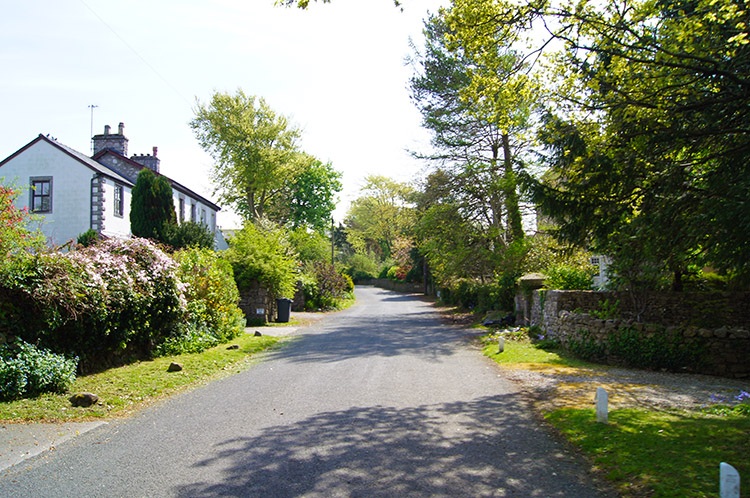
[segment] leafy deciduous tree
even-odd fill
[[[300,151],[297,144],[300,132],[287,118],[274,112],[263,99],[249,96],[240,90],[234,95],[216,92],[208,104],[198,104],[191,126],[202,147],[211,154],[215,162],[212,173],[212,179],[220,200],[231,207],[246,220],[252,221],[267,218],[282,224],[291,223],[294,227],[308,225],[319,231],[323,231],[335,206],[335,194],[341,190],[340,175],[330,163],[324,164],[315,158]]]
[[[517,44],[535,26],[547,33],[536,46],[535,56],[548,51],[555,72],[548,73],[559,100],[550,103],[565,119],[550,118],[545,131],[553,173],[547,182],[530,181],[532,192],[546,214],[556,219],[560,233],[579,243],[592,243],[601,250],[614,252],[626,246],[650,256],[649,267],[658,266],[673,272],[673,287],[680,288],[681,276],[689,264],[708,261],[728,271],[750,273],[750,243],[746,235],[750,222],[746,193],[750,188],[750,172],[745,159],[750,149],[750,108],[746,105],[750,92],[750,48],[748,36],[750,13],[745,2],[734,0],[680,0],[670,1],[610,0],[604,3],[513,3],[500,0],[455,0],[453,12],[462,14],[465,22],[452,24],[456,37],[476,47],[501,33],[500,41],[507,46]],[[473,59],[481,62],[486,57],[482,50],[471,50]]]
[[[279,115],[269,107],[264,99],[246,95],[240,90],[234,95],[216,92],[208,104],[198,104],[195,110],[195,117],[190,124],[201,146],[210,153],[215,162],[212,177],[220,200],[232,207],[245,219],[252,220],[261,218],[282,192],[287,184],[296,178],[301,165],[298,159],[297,141],[300,134],[299,130],[291,125],[286,117]]]
[[[483,60],[484,66],[474,63],[464,46],[464,39],[449,37],[448,11],[442,11],[441,16],[434,16],[425,22],[425,49],[415,57],[417,73],[410,81],[414,101],[423,115],[423,125],[433,133],[432,144],[438,152],[426,157],[444,163],[443,174],[451,174],[455,200],[466,217],[487,227],[487,235],[494,236],[494,244],[505,245],[524,237],[517,188],[517,171],[522,165],[520,158],[529,145],[528,131],[533,123],[531,117],[536,106],[537,84],[523,72],[524,64],[513,50],[499,48],[490,38],[482,49],[494,55]]]
[[[408,202],[413,190],[406,185],[383,176],[371,175],[366,178],[366,184],[361,190],[363,195],[353,202],[346,219],[347,231],[347,239],[358,252],[366,253],[372,251],[384,258],[391,255],[396,237],[400,235],[409,236],[413,225],[413,211]]]

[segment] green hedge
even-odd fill
[[[42,253],[18,256],[0,269],[0,332],[10,337],[17,337],[55,352],[80,358],[79,368],[83,373],[161,354],[198,350],[235,337],[244,330],[244,318],[237,305],[238,295],[230,264],[209,250],[194,248],[178,252],[173,259],[152,242],[144,239],[119,240],[110,239],[70,253]]]
[[[451,285],[440,287],[441,300],[446,304],[459,306],[467,310],[478,312],[484,312],[496,310],[512,312],[514,308],[515,286],[515,278],[500,278],[496,283],[483,283],[468,279],[459,280]]]

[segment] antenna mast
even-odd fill
[[[98,108],[98,105],[93,105],[93,104],[88,106],[91,110],[91,127],[90,131],[91,143],[91,153],[93,156],[94,152],[94,148],[93,131],[93,120],[94,108]]]

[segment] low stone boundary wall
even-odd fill
[[[750,377],[750,293],[652,293],[639,295],[636,299],[647,300],[647,305],[635,301],[632,295],[622,292],[536,290],[528,292],[519,292],[516,297],[517,323],[523,325],[537,325],[547,334],[558,339],[563,345],[583,339],[583,335],[601,345],[605,345],[610,333],[625,328],[631,328],[647,339],[659,333],[676,335],[682,343],[689,347],[700,348],[703,352],[704,365],[693,366],[695,371],[707,374],[734,377]],[[615,318],[601,319],[591,312],[602,312],[606,301],[609,305],[618,301]],[[637,314],[634,305],[640,306],[641,321],[634,319]]]
[[[750,292],[688,293],[662,292],[641,293],[635,297],[628,292],[600,291],[587,291],[535,290],[528,293],[521,291],[515,296],[518,323],[533,324],[544,323],[553,327],[556,316],[562,311],[578,311],[586,313],[601,310],[605,300],[610,304],[617,302],[617,310],[622,317],[633,318],[640,314],[640,321],[667,325],[684,324],[707,328],[722,326],[746,328],[750,327]]]
[[[610,334],[622,329],[631,329],[646,339],[650,339],[659,333],[674,336],[679,343],[701,352],[702,363],[694,365],[686,365],[687,369],[695,372],[726,377],[745,378],[750,377],[750,331],[744,328],[724,327],[713,329],[694,326],[666,326],[650,323],[641,323],[626,319],[600,319],[588,314],[561,311],[557,319],[554,327],[543,327],[547,333],[561,342],[566,350],[572,341],[592,340],[606,349]]]

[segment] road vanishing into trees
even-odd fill
[[[281,348],[268,353],[249,369],[153,406],[128,419],[114,420],[4,471],[0,477],[0,497],[243,497],[329,496],[562,497],[604,497],[588,479],[585,465],[552,438],[531,413],[514,386],[502,377],[501,370],[466,340],[461,331],[441,324],[431,304],[419,298],[368,287],[357,288],[357,305],[327,317],[302,330],[303,335]]]

